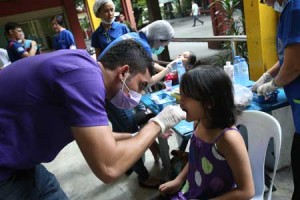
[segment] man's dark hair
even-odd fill
[[[54,19],[56,19],[57,23],[61,26],[63,26],[64,22],[63,24],[63,16],[61,15],[58,15],[51,17],[50,22]]]
[[[118,67],[125,65],[129,65],[129,71],[131,75],[135,75],[138,73],[145,73],[147,68],[152,76],[153,74],[153,69],[152,58],[150,58],[148,54],[142,46],[137,42],[131,39],[126,39],[116,43],[116,44],[110,47],[106,52],[99,60],[104,67],[108,69],[113,70],[117,68]]]
[[[15,28],[20,28],[21,26],[21,25],[15,22],[9,22],[5,24],[5,34],[9,34],[9,31],[12,30],[17,29]]]

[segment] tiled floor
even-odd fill
[[[148,200],[158,196],[159,192],[157,190],[140,188],[137,181],[137,176],[134,172],[129,176],[124,175],[114,183],[107,185],[98,180],[94,174],[91,171],[85,161],[75,142],[73,142],[64,149],[52,163],[44,165],[55,174],[61,184],[62,187],[70,199],[75,200],[81,200],[85,199],[90,200]],[[273,192],[273,200],[286,200],[291,199],[293,185],[291,175],[291,168],[287,167],[278,171],[275,180],[275,184],[277,191]],[[148,150],[145,154],[145,164],[152,175],[159,176],[163,175],[161,164],[154,164],[152,153]],[[170,150],[177,148],[177,142],[175,136],[172,136],[169,140]]]

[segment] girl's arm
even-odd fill
[[[165,183],[159,186],[159,188],[160,192],[168,194],[172,194],[177,192],[181,189],[182,185],[185,181],[187,177],[189,165],[188,162],[183,169],[177,177],[173,180]]]
[[[218,150],[223,154],[229,165],[232,171],[237,188],[234,189],[214,199],[220,200],[238,199],[251,199],[254,195],[255,191],[250,162],[248,155],[247,149],[241,134],[234,130],[229,130],[231,131],[226,132],[222,138],[217,142]]]

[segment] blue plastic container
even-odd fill
[[[277,101],[277,97],[279,92],[280,91],[276,90],[275,91],[269,94],[268,93],[266,97],[262,95],[258,95],[257,93],[253,93],[253,101],[260,103],[269,103]]]
[[[156,95],[155,94],[155,98],[151,98],[152,100],[155,104],[159,110],[159,111],[163,110],[166,106],[171,105],[175,105],[176,103],[176,98],[166,93],[161,93]]]

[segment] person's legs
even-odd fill
[[[205,21],[200,20],[197,16],[197,21],[199,21],[203,26],[204,22]]]
[[[293,178],[294,186],[294,190],[292,198],[292,200],[299,200],[300,198],[300,159],[299,155],[300,149],[300,135],[299,133],[295,133],[293,140],[291,152],[291,159]]]
[[[195,26],[196,24],[197,16],[193,15],[194,24],[192,25]]]
[[[58,199],[63,200],[68,199],[68,198],[61,188],[57,180],[53,174],[48,171],[43,165],[40,164],[33,168],[34,169],[19,171],[12,177],[9,180],[0,182],[0,199],[11,200],[17,199],[44,200]]]
[[[138,175],[138,180],[144,182],[142,181],[146,181],[149,177],[150,176],[148,171],[144,164],[143,160],[141,157],[134,165],[132,168]]]

